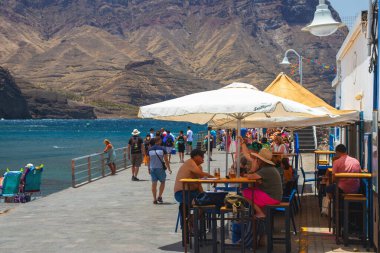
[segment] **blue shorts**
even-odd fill
[[[196,190],[194,191],[185,191],[185,198],[187,201],[185,202],[189,205],[191,205],[192,201],[199,193],[200,192]],[[183,195],[182,191],[178,191],[176,192],[175,193],[175,200],[180,203],[183,203]],[[190,200],[187,200],[189,194],[190,192]]]
[[[156,182],[158,181],[162,182],[160,183],[165,182],[166,178],[166,174],[165,170],[164,170],[161,168],[154,168],[152,169],[151,167],[150,172],[152,182]]]

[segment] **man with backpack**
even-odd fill
[[[139,137],[140,132],[136,129],[134,129],[132,133],[132,137],[129,139],[127,152],[128,154],[128,158],[131,162],[132,166],[132,181],[140,181],[137,177],[139,171],[139,167],[140,167],[142,162],[145,155],[145,150],[143,138]]]
[[[168,160],[170,164],[171,157],[171,153],[174,146],[174,137],[170,132],[168,129],[166,132],[167,133],[166,135],[163,139],[164,146],[166,147],[166,151],[168,155]]]

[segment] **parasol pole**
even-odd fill
[[[225,145],[224,143],[225,147],[224,145],[226,156],[226,164],[225,162],[226,166],[226,177],[228,174],[228,158],[229,150],[227,149],[228,137],[226,129],[225,132]],[[231,141],[232,143],[232,138]]]
[[[207,146],[208,162],[208,172],[210,175],[210,131],[211,127],[208,127],[207,134]]]
[[[236,152],[236,159],[237,169],[237,173],[236,177],[239,178],[240,176],[240,138],[237,138],[238,140]],[[239,118],[241,117],[237,118],[237,136],[240,136],[241,134],[241,118]]]

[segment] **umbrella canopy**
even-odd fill
[[[220,89],[209,91],[201,92],[162,102],[140,107],[138,117],[143,118],[152,118],[164,120],[179,121],[186,121],[194,123],[203,124],[221,125],[231,123],[236,125],[236,120],[240,120],[255,127],[264,127],[287,126],[289,119],[296,121],[300,121],[305,118],[312,117],[329,117],[328,113],[320,110],[314,109],[300,103],[260,91],[252,85],[244,83],[233,83]]]
[[[245,83],[233,83],[220,89],[197,93],[158,103],[140,107],[138,117],[143,118],[151,118],[174,121],[186,121],[201,124],[223,125],[232,124],[237,127],[239,136],[242,120],[251,126],[258,127],[275,127],[277,122],[282,126],[286,125],[291,118],[294,121],[301,121],[310,117],[319,117],[317,118],[330,117],[327,113],[290,100],[260,91],[253,86]],[[240,176],[240,159],[237,159],[237,175]],[[237,154],[240,154],[240,145],[237,145]],[[208,171],[210,171],[210,158],[208,164]]]
[[[280,73],[276,78],[264,91],[265,92],[281,97],[289,99],[303,104],[316,109],[327,112],[335,117],[326,118],[321,122],[317,120],[312,120],[308,121],[311,123],[315,122],[315,125],[321,125],[321,123],[328,125],[334,125],[345,123],[351,123],[359,120],[359,112],[354,110],[339,110],[331,106],[308,90],[304,87],[293,80],[284,73]]]

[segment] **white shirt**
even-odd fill
[[[273,152],[280,152],[286,154],[288,153],[287,149],[285,144],[279,144],[281,145],[274,144],[273,148]]]
[[[193,140],[193,134],[192,130],[189,129],[187,132],[187,140],[188,142],[192,142]]]

